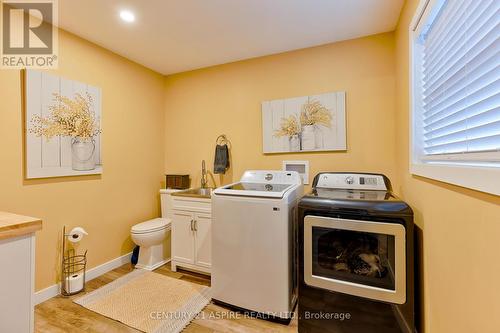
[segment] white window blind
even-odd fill
[[[483,161],[489,163],[500,162],[500,4],[500,0],[443,0],[434,2],[434,7],[421,25],[415,40],[418,60],[417,61],[415,86],[413,91],[417,115],[414,123],[420,155],[421,161]]]

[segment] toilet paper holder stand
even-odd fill
[[[78,254],[74,248],[70,248],[67,239],[71,234],[66,234],[66,226],[63,227],[62,242],[62,253],[61,282],[61,294],[64,296],[71,296],[85,290],[87,254],[87,250],[82,254]]]

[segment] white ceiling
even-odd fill
[[[59,23],[60,27],[163,74],[168,74],[303,48],[394,30],[403,4],[404,0],[59,0]],[[124,8],[135,12],[136,21],[130,25],[120,20],[118,12]]]

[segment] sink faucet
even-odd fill
[[[202,167],[201,184],[201,188],[206,188],[207,186],[208,181],[207,180],[207,173],[205,164],[205,160],[202,160]]]

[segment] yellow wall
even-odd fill
[[[19,70],[0,70],[0,210],[43,218],[43,230],[36,235],[36,290],[42,289],[57,282],[59,268],[59,255],[58,251],[62,226],[83,226],[90,234],[82,243],[80,248],[87,248],[90,268],[129,252],[133,245],[129,236],[130,225],[159,215],[158,191],[161,185],[163,169],[163,124],[164,120],[163,103],[163,76],[155,73],[75,36],[60,31],[59,68],[55,73],[67,78],[88,83],[102,88],[103,131],[102,138],[102,150],[104,173],[100,176],[93,176],[35,180],[23,180],[23,131],[21,101],[21,78]]]
[[[219,134],[226,133],[232,144],[232,171],[222,179],[216,178],[218,184],[237,180],[246,169],[281,169],[282,160],[306,159],[310,161],[311,178],[320,171],[333,171],[337,170],[382,172],[395,179],[395,94],[394,39],[393,32],[374,36],[269,56],[173,75],[166,78],[166,104],[165,169],[171,173],[189,173],[192,178],[192,186],[200,186],[201,159],[205,159],[212,170],[215,141]],[[341,152],[263,155],[262,148],[261,101],[322,93],[337,90],[346,90],[347,134],[348,152]]]
[[[498,246],[500,234],[500,197],[486,194],[411,175],[409,171],[409,152],[408,145],[409,135],[408,62],[408,28],[418,3],[418,0],[408,0],[405,6],[396,33],[397,96],[396,115],[397,158],[400,186],[396,189],[415,211],[417,225],[422,229],[423,243],[423,258],[424,314],[425,332],[442,333],[498,332],[500,325],[500,290],[499,286],[500,264]]]

